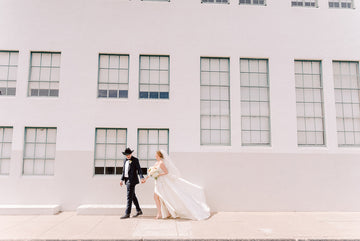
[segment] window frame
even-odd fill
[[[139,56],[139,70],[138,89],[138,99],[141,100],[159,100],[163,101],[170,100],[170,55],[154,55],[142,54],[140,55]],[[141,83],[141,81],[142,73],[141,75],[142,70],[149,70],[149,76],[151,72],[151,68],[147,69],[142,69],[141,65],[142,61],[142,57],[148,57],[149,59],[149,67],[150,65],[150,61],[151,57],[158,57],[159,59],[159,70],[158,68],[159,73],[161,72],[160,65],[160,58],[163,57],[167,57],[168,59],[168,66],[167,70],[168,74],[168,80],[167,84],[160,84],[160,73],[159,76],[159,83],[155,84],[150,84],[150,75],[148,84]],[[149,97],[145,98],[141,97],[141,87],[142,85],[146,85],[151,86],[157,85],[159,88],[158,94],[158,98],[150,98],[150,94],[151,90],[147,91]],[[167,98],[160,98],[161,95],[160,86],[168,86],[168,94]]]
[[[122,156],[124,157],[118,159],[117,156],[117,150],[116,146],[119,145],[123,145],[127,148],[127,142],[128,132],[127,128],[106,127],[96,127],[95,130],[94,151],[94,161],[93,176],[117,176],[122,175],[123,162],[126,156]],[[116,130],[116,143],[110,143],[114,145],[115,145],[115,157],[114,159],[108,158],[106,156],[107,138],[108,130]],[[103,158],[98,159],[96,158],[97,152],[96,153],[97,148],[97,144],[104,144],[105,146],[105,157]],[[106,173],[106,162],[107,160],[111,161],[115,161],[114,172],[115,173]],[[99,143],[97,139],[98,134],[98,130],[106,130],[105,143]],[[104,162],[104,167],[103,171],[105,171],[101,174],[96,172],[96,161],[98,160],[103,160]],[[125,143],[119,143],[118,141],[118,137],[117,135],[118,131],[125,131]],[[121,168],[121,173],[117,173],[116,167],[117,169],[117,167]],[[121,166],[119,166],[115,165],[119,162]],[[121,155],[123,155],[122,152]]]
[[[170,151],[170,129],[168,128],[138,128],[137,131],[137,146],[138,158],[140,162],[146,162],[146,167],[141,166],[144,175],[147,175],[147,171],[150,166],[149,163],[152,162],[156,161],[155,156],[153,159],[149,159],[149,150],[147,147],[147,157],[146,159],[140,158],[140,146],[143,145],[149,146],[150,145],[157,145],[158,147],[161,145],[165,145],[159,143],[159,132],[162,131],[167,131],[167,153],[171,152]],[[158,140],[157,144],[149,144],[149,131],[157,131],[158,133]],[[147,131],[147,143],[145,144],[140,144],[140,138],[139,140],[140,135],[140,131]]]
[[[8,176],[10,173],[11,160],[12,152],[12,147],[13,139],[14,131],[13,133],[14,128],[11,126],[0,126],[0,129],[2,129],[2,136],[0,136],[0,143],[1,147],[0,156],[0,176]],[[12,133],[10,142],[6,142],[4,141],[5,137],[5,129],[11,129]],[[9,157],[5,156],[3,156],[4,146],[4,144],[10,144],[10,153]],[[8,160],[9,162],[9,169],[7,172],[3,172],[2,169],[2,161],[4,160]]]
[[[240,110],[241,124],[241,146],[263,146],[272,147],[272,140],[271,117],[271,107],[270,102],[271,104],[270,87],[270,79],[269,58],[239,58],[240,76],[240,93],[242,92],[242,88],[248,88],[251,93],[251,88],[267,88],[268,101],[263,101],[257,100],[256,103],[267,103],[268,111],[268,116],[258,115],[251,115],[251,109],[249,109],[250,115],[243,115],[242,110]],[[260,74],[259,73],[265,74],[262,72],[251,72],[249,68],[250,68],[250,62],[248,62],[248,72],[242,72],[241,62],[242,60],[251,61],[255,60],[259,62],[260,61],[266,61],[266,71],[267,69],[266,76],[267,85],[266,87],[258,85],[254,86],[250,85],[250,79],[248,86],[242,84],[242,74],[245,73],[249,74],[254,73]],[[248,118],[256,117],[261,118],[268,118],[268,124],[269,130],[261,130],[261,120],[260,123],[260,130],[255,130],[250,128],[249,130],[243,129],[243,117]],[[262,131],[268,132],[269,138],[267,143],[251,143],[251,131],[260,131],[260,141],[261,139],[261,135]],[[250,131],[250,142],[244,143],[243,136],[244,131]],[[254,101],[251,100],[243,101],[242,96],[240,96],[240,109],[242,107],[243,102],[247,102],[250,106]],[[249,93],[249,99],[250,95]],[[250,122],[251,124],[251,119]]]
[[[130,72],[130,55],[128,54],[105,53],[99,53],[98,58],[98,70],[97,87],[97,91],[96,98],[99,99],[110,99],[108,100],[115,99],[125,99],[123,100],[129,99],[129,92]],[[118,82],[117,83],[113,83],[109,82],[109,76],[108,78],[108,82],[100,82],[100,75],[101,69],[108,69],[106,70],[114,69],[109,67],[110,57],[113,56],[118,56],[119,58],[119,68],[114,68],[118,71],[123,70],[125,70],[125,68],[121,68],[120,65],[120,58],[125,55],[128,59],[127,60],[127,83],[123,83],[119,82],[120,79],[118,77]],[[100,91],[99,87],[101,84],[105,84],[109,87],[109,84],[115,84],[119,85],[123,84],[127,84],[127,96],[125,97],[120,97],[120,92],[118,91],[122,91],[118,86],[117,90],[117,97],[110,97],[109,90],[109,88],[107,88],[107,95],[106,97],[102,96],[99,96],[99,91]],[[100,59],[101,61],[101,56],[106,56],[109,58],[108,63],[108,68],[101,68],[101,64]]]
[[[337,132],[338,147],[353,148],[360,147],[360,143],[356,145],[356,139],[354,134],[354,144],[346,144],[346,133],[351,133],[356,134],[354,133],[360,132],[355,130],[349,131],[347,131],[345,127],[345,119],[352,119],[353,125],[354,129],[355,128],[354,119],[360,119],[359,117],[357,118],[354,117],[354,112],[352,108],[352,114],[351,118],[345,118],[344,113],[344,104],[358,105],[360,108],[360,65],[359,61],[332,60],[333,71],[334,81],[335,104],[335,109],[338,104],[342,105],[341,106],[341,110],[343,114],[342,116],[338,116],[337,112],[337,110],[335,115],[337,126],[336,130]],[[342,77],[341,70],[341,66],[339,66],[341,72],[337,74],[341,77],[340,83],[341,87],[337,87],[337,86],[334,69],[334,63],[345,64],[349,64],[353,63],[356,64],[357,76],[357,84],[358,88],[346,88],[342,87],[343,85]],[[353,103],[352,94],[351,95],[351,102],[344,102],[343,97],[343,90],[353,91],[357,91],[358,93],[358,103],[354,102]],[[340,144],[339,141],[339,135],[341,132],[344,136],[344,140],[345,144]],[[337,101],[336,99],[337,91],[341,92],[342,101]],[[342,123],[343,129],[342,131],[339,131],[338,124],[338,119],[341,119]],[[349,67],[350,69],[350,64]]]
[[[55,176],[55,171],[56,151],[57,153],[56,144],[58,136],[58,128],[56,127],[37,127],[27,126],[26,128],[25,126],[24,141],[23,155],[22,168],[22,176]],[[45,143],[40,143],[36,142],[37,132],[38,129],[46,129],[46,139]],[[45,157],[43,158],[36,158],[36,145],[38,144],[45,144]],[[44,166],[43,173],[41,174],[35,174],[34,172],[35,168],[35,160],[40,160],[44,160]],[[55,145],[54,156],[53,158],[47,158],[46,155],[46,149],[48,144],[52,144]],[[54,162],[54,166],[53,173],[51,174],[46,174],[46,167],[45,169],[46,164],[46,160],[53,160]],[[32,160],[33,162],[33,167],[32,172],[33,173],[29,174],[24,173],[25,169],[25,160]],[[50,142],[47,142],[48,130],[51,129],[55,129],[56,132],[55,143]],[[35,135],[35,141],[33,142],[26,142],[28,133],[29,132],[26,131],[30,129],[34,129],[36,130]],[[34,156],[30,158],[26,157],[27,144],[34,144]]]
[[[6,90],[6,94],[0,94],[1,97],[6,96],[16,96],[16,89],[17,81],[18,75],[17,77],[18,71],[19,55],[19,51],[15,50],[0,50],[0,53],[8,53],[9,55],[8,64],[6,65],[0,65],[0,67],[7,67],[7,79],[1,80],[0,78],[0,82],[6,82],[6,87],[0,87],[1,88],[5,88]],[[16,68],[16,78],[15,80],[11,79],[9,79],[9,69],[12,68]],[[8,92],[9,86],[9,82],[14,83],[15,87],[14,88],[15,91],[13,95],[9,95]],[[17,61],[16,65],[12,65],[11,62],[11,55],[13,54],[17,54]]]
[[[302,59],[294,59],[294,76],[295,82],[296,108],[297,130],[297,147],[326,147],[327,145],[326,127],[324,103],[325,99],[324,100],[323,71],[322,60]],[[298,134],[299,136],[298,118],[304,118],[305,122],[306,122],[306,118],[311,118],[305,115],[305,105],[308,103],[314,104],[319,103],[314,101],[312,102],[306,102],[304,89],[312,89],[310,90],[318,89],[320,90],[321,98],[321,116],[322,122],[323,144],[308,144],[310,143],[303,144],[299,144],[299,139]],[[315,62],[319,63],[320,87],[315,88],[313,87],[304,87],[304,76],[303,63],[306,62],[311,62],[309,63]],[[301,74],[302,76],[302,81],[303,87],[298,87],[296,81],[296,77],[299,73],[296,72],[296,62],[302,62],[302,70]],[[299,117],[297,107],[298,103],[304,104],[304,115]],[[300,102],[297,99],[297,95],[296,93],[298,89],[302,89],[303,93],[304,101]],[[310,131],[306,129],[306,124],[305,125],[305,129],[300,131],[305,133],[305,137],[307,132],[318,132],[315,125],[315,131]],[[310,117],[314,119],[319,117],[314,116]],[[315,111],[313,105],[313,113]],[[312,71],[311,76],[314,75]],[[310,75],[309,73],[304,75]],[[313,94],[314,99],[314,91]]]
[[[231,106],[231,93],[230,70],[230,57],[213,57],[201,56],[200,59],[200,146],[231,146]],[[206,85],[202,84],[202,73],[205,72],[211,73],[212,72],[219,72],[219,82],[220,80],[220,73],[225,72],[220,70],[220,60],[226,60],[227,62],[228,71],[226,71],[228,75],[228,79],[227,81],[228,85],[221,85],[220,83],[217,85],[213,85],[210,83]],[[229,90],[227,90],[228,99],[226,100],[221,99],[221,93],[218,100],[211,99],[211,87],[216,87],[220,88],[225,87]],[[211,117],[218,116],[220,119],[220,129],[215,129],[211,128]],[[211,131],[220,131],[220,143],[213,143],[211,140]],[[205,102],[210,102],[210,114],[202,114],[201,103],[207,101]],[[211,102],[218,102],[220,111],[218,115],[211,114]],[[202,116],[206,116],[210,117],[210,128],[202,128]],[[228,123],[229,129],[221,129],[221,116],[228,116]],[[209,99],[203,99],[201,96],[201,90],[203,86],[205,87],[209,87]],[[228,115],[221,115],[221,102],[228,102]],[[202,131],[210,131],[210,139],[208,143],[204,143],[202,140]],[[228,131],[229,137],[228,143],[223,143],[221,137],[221,131]],[[219,70],[211,70],[211,60],[219,60]],[[209,60],[209,70],[206,71],[202,69],[202,62],[205,58]]]
[[[55,98],[59,98],[60,94],[61,67],[61,57],[62,53],[59,51],[31,51],[30,54],[30,63],[28,76],[28,80],[27,97],[35,98],[44,97]],[[42,68],[50,68],[50,80],[48,81],[35,80],[31,80],[32,76],[32,67],[36,67],[40,68],[40,73]],[[52,59],[54,54],[59,54],[60,56],[60,63],[58,67],[55,67],[51,65],[50,67],[43,67],[41,63],[43,54],[51,54],[51,62],[52,64]],[[41,88],[37,89],[38,91],[38,95],[31,95],[31,91],[30,87],[31,83],[39,83],[39,88],[41,83],[48,83],[49,85],[48,91],[48,95],[40,95],[40,92]],[[56,68],[60,69],[59,70],[59,80],[57,81],[51,81],[51,70]],[[33,54],[40,54],[40,65],[38,66],[33,66]],[[52,83],[58,84],[57,95],[52,95],[50,94],[52,89],[50,87]]]

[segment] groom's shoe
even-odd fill
[[[119,218],[121,219],[125,219],[130,218],[130,215],[128,214],[126,214],[121,217]]]
[[[136,217],[143,214],[143,212],[141,211],[139,211],[134,215],[131,217]]]

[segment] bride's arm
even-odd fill
[[[160,167],[163,171],[164,172],[158,175],[160,176],[167,175],[168,173],[168,171],[166,167],[162,161],[160,164]]]

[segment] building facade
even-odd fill
[[[128,146],[134,149],[144,171],[154,163],[155,150],[167,150],[185,179],[204,187],[208,203],[212,211],[360,211],[360,85],[359,80],[360,40],[360,0],[290,0],[286,1],[238,0],[106,0],[46,1],[36,0],[18,1],[0,0],[0,23],[2,31],[0,38],[0,186],[2,192],[0,204],[60,204],[63,210],[75,210],[80,204],[126,204],[126,190],[118,186],[124,158],[121,152]],[[136,186],[140,204],[153,204],[153,181]]]

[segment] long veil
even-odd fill
[[[163,159],[165,165],[170,175],[173,176],[180,178],[181,177],[180,173],[178,169],[174,164],[170,157],[169,156],[166,151],[162,150],[160,150],[160,151],[164,158]]]

